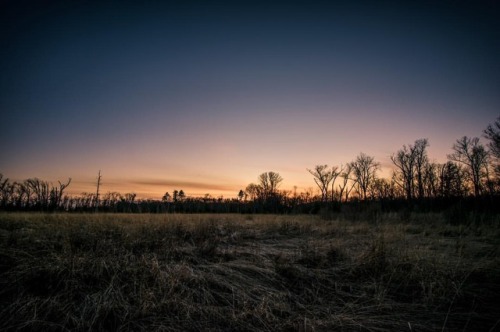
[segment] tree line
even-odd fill
[[[265,172],[259,175],[256,183],[252,183],[238,192],[235,198],[212,197],[208,194],[203,197],[188,197],[182,189],[164,193],[162,200],[136,199],[136,193],[121,194],[117,192],[110,192],[100,195],[98,187],[96,193],[83,193],[78,196],[65,195],[64,190],[71,184],[71,178],[56,185],[36,178],[32,178],[19,182],[12,182],[0,173],[0,210],[13,211],[145,212],[154,213],[180,212],[191,213],[217,212],[248,213],[285,213],[289,212],[304,213],[317,212],[320,208],[339,209],[343,205],[359,202],[380,202],[388,206],[434,205],[441,206],[442,202],[455,202],[460,199],[497,202],[500,195],[500,117],[482,132],[487,144],[483,144],[479,137],[463,137],[456,140],[445,163],[430,162],[427,152],[429,141],[424,138],[415,140],[414,144],[406,144],[389,157],[395,168],[389,178],[379,177],[380,165],[373,157],[361,152],[353,161],[339,166],[318,165],[308,170],[318,188],[318,195],[310,191],[297,193],[296,186],[293,191],[278,189],[284,180],[279,173],[273,171]]]

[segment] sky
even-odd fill
[[[183,189],[187,196],[220,195],[230,199],[265,171],[277,171],[284,179],[280,189],[304,191],[316,186],[307,169],[319,164],[345,165],[362,152],[375,157],[382,167],[380,175],[389,174],[391,169],[390,156],[403,146],[421,138],[429,139],[428,155],[432,161],[445,162],[454,142],[461,136],[480,137],[484,129],[500,115],[500,5],[495,1],[320,2],[316,1],[9,1],[0,1],[0,174],[17,181],[35,177],[56,183],[71,177],[72,182],[65,192],[76,195],[94,191],[98,170],[102,175],[101,191],[135,192],[141,198],[161,198],[164,192]]]

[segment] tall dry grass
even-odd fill
[[[496,216],[485,223],[455,224],[450,222],[441,214],[401,215],[393,213],[357,218],[340,214],[332,217],[269,215],[172,215],[62,214],[0,214],[0,330],[51,330],[55,331],[132,330],[184,331],[189,330],[264,331],[493,331],[500,328],[500,306],[496,304],[500,294],[500,221]]]

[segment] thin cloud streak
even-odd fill
[[[234,190],[235,186],[233,185],[228,185],[217,183],[213,183],[193,182],[189,181],[175,180],[150,179],[148,180],[136,180],[128,181],[129,184],[139,186],[143,186],[153,188],[163,187],[167,191],[177,189],[177,190],[194,189],[199,190],[203,189],[217,191],[227,191]]]
[[[100,189],[100,193],[114,192],[118,192],[122,194],[129,193],[136,193],[140,199],[160,199],[167,192],[171,193],[175,190],[183,190],[187,196],[196,197],[200,197],[210,193],[213,196],[235,196],[240,189],[244,189],[245,186],[230,185],[226,183],[216,183],[176,180],[154,179],[121,179],[115,178],[111,179],[103,177]],[[83,193],[95,193],[96,189],[96,181],[87,180],[79,181],[77,180],[72,182],[65,192],[71,195],[79,195]]]

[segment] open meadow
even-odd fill
[[[75,214],[1,213],[0,218],[0,330],[73,331],[105,330],[134,331],[146,330],[173,331],[219,330],[226,331],[493,331],[500,330],[500,240],[500,220],[498,216],[459,224],[451,222],[442,214],[420,214],[388,213],[371,216],[341,214],[325,216],[298,215],[174,214]]]

